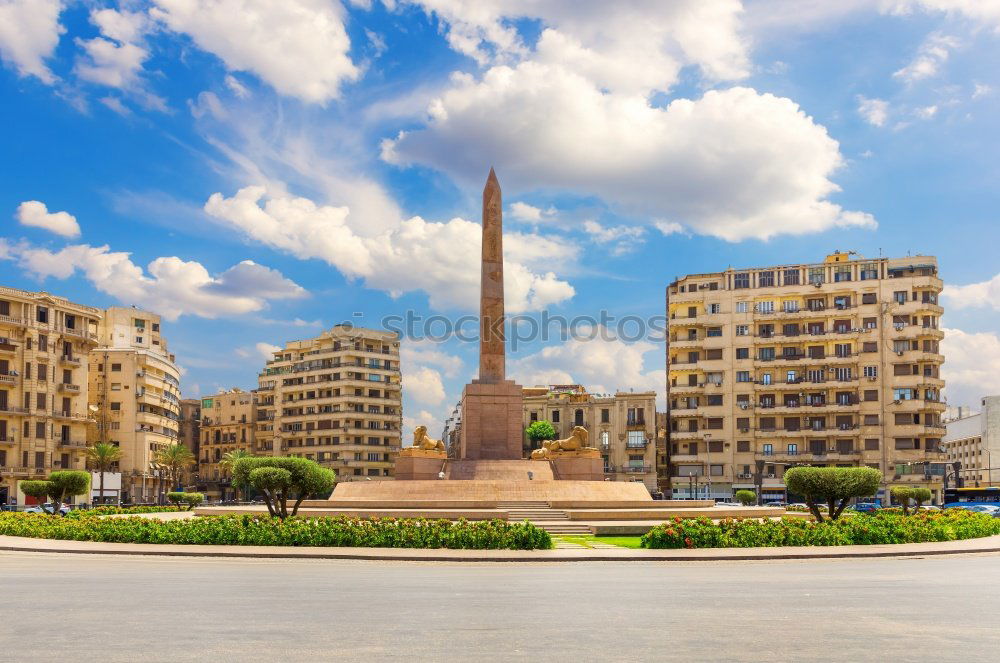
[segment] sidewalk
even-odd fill
[[[404,561],[506,562],[636,561],[720,561],[898,557],[1000,552],[1000,535],[952,542],[859,546],[673,550],[638,550],[622,548],[540,550],[536,551],[360,548],[318,548],[296,547],[126,544],[54,540],[0,536],[0,551],[48,552],[53,553],[140,555],[240,558],[337,559]]]

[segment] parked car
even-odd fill
[[[983,504],[971,504],[955,507],[960,508],[975,512],[989,514],[996,518],[1000,518],[1000,506],[987,505]]]
[[[854,511],[862,513],[870,513],[882,508],[881,501],[879,500],[872,500],[874,501],[857,502],[852,508]]]
[[[50,503],[45,503],[42,505],[37,505],[24,510],[25,513],[43,513],[53,514],[54,505]],[[66,505],[64,505],[59,509],[60,515],[65,516],[71,509]]]
[[[772,501],[764,502],[763,506],[774,507],[783,507],[787,504],[783,501],[777,500],[779,501]]]

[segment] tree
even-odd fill
[[[302,458],[290,457],[248,457],[237,460],[233,467],[233,481],[242,484],[248,483],[263,494],[270,514],[281,519],[296,515],[301,502],[307,497],[328,494],[332,489],[336,480],[336,474],[331,470],[322,467],[314,461]],[[283,472],[254,472],[264,468],[281,470]],[[288,504],[291,499],[295,501],[289,514]]]
[[[44,509],[43,505],[48,498],[50,490],[50,485],[49,481],[43,480],[28,480],[19,482],[18,486],[23,493],[38,500],[40,506]]]
[[[252,453],[244,449],[238,449],[224,453],[219,463],[220,468],[232,475],[233,467],[237,460],[244,458],[253,457]],[[245,500],[249,501],[250,484],[243,484],[238,487],[243,490]]]
[[[204,494],[195,492],[191,493],[187,492],[169,492],[166,496],[169,501],[179,508],[182,503],[186,505],[186,510],[190,511],[193,508],[201,504],[204,500]]]
[[[735,494],[736,499],[744,506],[749,506],[755,504],[757,499],[756,493],[751,490],[738,490]]]
[[[100,442],[87,449],[87,458],[100,473],[99,484],[99,498],[101,503],[103,503],[104,493],[104,474],[110,470],[114,464],[122,458],[122,451],[118,446],[105,442]]]
[[[90,488],[91,475],[88,471],[74,470],[53,471],[48,478],[49,493],[53,506],[53,513],[58,514],[66,498],[87,493]]]
[[[554,439],[556,436],[556,431],[553,425],[548,420],[539,420],[531,423],[525,431],[534,446],[538,446],[541,441]]]
[[[890,489],[890,493],[893,499],[901,505],[904,515],[909,515],[909,501],[914,498],[914,489],[907,486],[894,486]]]
[[[836,520],[841,514],[851,498],[873,496],[877,491],[883,476],[877,469],[871,468],[794,467],[787,470],[783,476],[788,492],[802,495],[818,523],[825,521],[818,507],[822,504],[827,505],[827,515],[830,520]]]
[[[923,504],[925,502],[932,500],[933,496],[931,490],[925,487],[914,487],[912,497],[916,504],[915,511],[919,509]]]
[[[195,462],[195,458],[192,452],[185,446],[176,442],[156,452],[154,459],[156,463],[166,468],[176,490],[181,490],[180,480],[184,470]]]

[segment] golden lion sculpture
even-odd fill
[[[586,429],[581,426],[575,426],[569,438],[558,440],[547,440],[542,442],[542,448],[532,451],[531,456],[532,459],[540,460],[549,458],[551,454],[559,452],[593,450],[597,450],[587,446],[589,435]]]
[[[414,428],[414,435],[413,448],[426,451],[446,451],[443,441],[430,438],[427,434],[427,427],[422,425]]]

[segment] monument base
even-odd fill
[[[413,454],[409,455],[400,455],[396,460],[394,476],[396,481],[419,480],[437,480],[447,461],[441,454],[433,456]]]
[[[555,480],[604,481],[604,461],[600,456],[596,457],[566,455],[562,456],[557,455],[549,460]]]
[[[493,383],[487,383],[476,380],[464,387],[461,401],[462,419],[459,457],[468,460],[513,460],[523,458],[522,442],[523,436],[523,391],[521,386],[509,380]]]

